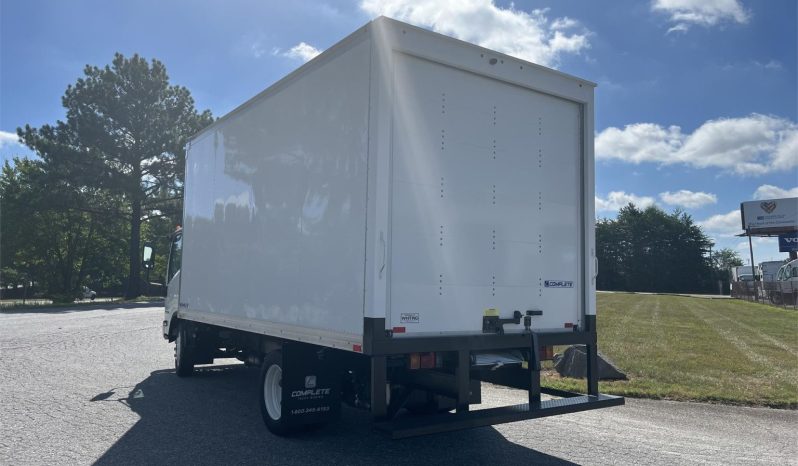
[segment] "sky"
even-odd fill
[[[641,206],[656,204],[668,212],[678,208],[690,214],[716,243],[715,248],[730,247],[748,261],[748,240],[733,236],[740,232],[739,204],[743,201],[798,196],[798,3],[794,0],[560,0],[556,1],[428,0],[273,1],[237,0],[226,1],[140,0],[135,2],[6,0],[0,1],[0,157],[35,156],[16,141],[15,128],[29,124],[35,127],[65,118],[60,99],[67,86],[81,77],[84,65],[108,65],[116,52],[159,59],[166,65],[171,81],[189,88],[199,109],[208,109],[220,117],[378,15],[385,15],[569,73],[596,82],[596,216],[610,219],[629,201]],[[783,259],[774,239],[754,239],[755,262]]]

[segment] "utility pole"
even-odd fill
[[[757,286],[758,278],[756,273],[752,244],[751,236],[749,230],[745,230],[748,236],[750,258],[750,262],[752,270],[753,281],[754,293],[754,300],[757,301],[758,299],[758,284]]]

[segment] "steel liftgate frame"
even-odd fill
[[[363,353],[371,356],[371,411],[377,429],[396,439],[532,419],[621,405],[625,402],[624,397],[599,394],[595,315],[587,315],[585,321],[585,329],[571,332],[542,332],[530,331],[522,333],[404,338],[393,338],[389,331],[385,331],[384,318],[366,318]],[[388,381],[387,356],[432,351],[456,353],[458,363],[454,373],[456,412],[422,416],[395,417],[408,396],[393,397],[389,402],[385,387]],[[540,387],[540,347],[565,344],[585,344],[587,356],[587,394]],[[527,349],[531,357],[525,370],[526,380],[494,380],[480,377],[471,370],[471,351],[502,349]],[[528,402],[523,404],[469,411],[470,384],[475,379],[528,390]],[[541,400],[542,393],[560,398],[550,400]]]

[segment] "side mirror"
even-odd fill
[[[143,255],[142,264],[143,268],[148,269],[152,269],[154,266],[154,259],[153,248],[150,242],[145,243],[143,250]]]

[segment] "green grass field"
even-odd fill
[[[798,312],[769,306],[729,299],[708,299],[673,296],[599,293],[597,319],[599,350],[628,375],[629,381],[600,382],[600,390],[605,393],[650,398],[702,401],[798,409]],[[545,372],[543,383],[547,386],[585,392],[585,380],[562,378],[554,370]]]

